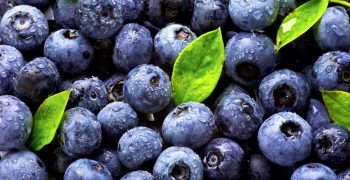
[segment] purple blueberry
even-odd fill
[[[118,154],[116,150],[106,149],[102,149],[98,151],[98,152],[95,156],[95,160],[99,162],[105,166],[109,171],[110,172],[112,177],[116,179],[116,178],[120,178],[123,174],[124,172],[124,168],[122,165],[122,164],[119,159]]]
[[[121,178],[121,180],[154,180],[154,176],[150,173],[146,171],[140,170],[136,170],[138,171],[133,171],[128,173]]]
[[[95,179],[102,180],[111,180],[113,179],[110,173],[107,168],[102,164],[94,160],[83,158],[85,159],[80,159],[75,161],[69,166],[64,174],[64,180],[75,180],[79,179],[86,180],[91,180]]]
[[[328,167],[322,164],[318,163],[308,163],[296,169],[291,178],[291,180],[333,180],[337,180],[337,177],[335,173]]]
[[[309,105],[307,113],[305,119],[309,124],[311,127],[313,131],[317,129],[330,123],[331,123],[331,120],[329,116],[326,108],[324,104],[320,101],[316,99],[311,99]]]

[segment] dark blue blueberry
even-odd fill
[[[313,146],[314,154],[324,163],[329,166],[334,167],[338,167],[347,164],[349,160],[350,156],[350,138],[349,134],[345,128],[339,125],[331,123],[318,129],[314,132]]]
[[[200,34],[216,28],[221,27],[225,25],[228,17],[229,17],[228,6],[228,1],[226,0],[197,0],[195,1],[194,2],[194,6],[193,15],[191,21],[191,27],[195,32],[200,33]]]
[[[15,1],[16,3],[16,0],[2,0],[0,3],[0,19],[1,19],[3,15],[4,15],[6,11],[14,7],[16,5]]]
[[[33,121],[32,113],[26,104],[25,104],[15,96],[8,95],[0,96],[0,151],[9,151],[15,149],[20,149],[25,148],[25,143],[32,129]]]
[[[345,52],[337,51],[331,51],[326,53],[325,53],[317,59],[317,60],[314,64],[313,69],[318,89],[323,90],[335,90],[350,91],[350,54]]]
[[[348,51],[350,48],[350,31],[349,16],[345,8],[341,6],[336,6],[332,7],[329,7],[318,22],[314,27],[314,36],[317,43],[320,48],[325,51],[334,50],[339,50]]]
[[[101,80],[96,77],[92,77],[88,78],[85,78],[77,80],[71,85],[70,89],[73,89],[70,99],[76,106],[81,107],[87,108],[87,109],[96,114],[105,106],[108,104],[108,93],[106,88]]]
[[[262,103],[266,110],[270,113],[275,113],[285,111],[300,112],[307,109],[309,101],[310,93],[310,88],[307,83],[303,75],[288,69],[284,69],[275,71],[264,78],[261,82],[259,86],[259,97]]]
[[[297,7],[297,3],[296,0],[279,0],[279,8],[278,15],[284,18],[286,16],[291,12]]]
[[[124,97],[129,104],[135,109],[140,112],[147,113],[153,113],[158,112],[166,107],[169,103],[171,99],[171,86],[169,78],[167,74],[161,69],[157,66],[152,65],[148,64],[143,64],[135,68],[130,71],[125,79],[124,84]]]
[[[313,131],[317,129],[330,123],[331,123],[331,120],[328,114],[328,112],[324,104],[320,101],[316,99],[311,99],[309,105],[305,120],[308,122],[311,127]]]
[[[138,121],[137,114],[129,105],[129,104],[122,102],[113,102],[104,107],[98,114],[96,119],[100,122],[102,130],[103,141],[104,141],[113,146],[118,142],[120,138],[126,131],[135,127],[138,125]]]
[[[288,112],[281,112],[271,116],[266,120],[262,124],[258,132],[258,142],[260,149],[266,158],[275,163],[281,166],[292,166],[296,163],[303,160],[309,156],[311,151],[312,145],[312,134],[310,125],[303,119],[298,115],[294,113]]]
[[[337,175],[338,179],[339,180],[349,180],[350,178],[350,168],[345,169],[347,170],[341,172]]]
[[[64,180],[113,180],[111,174],[105,166],[97,161],[84,158],[85,159],[80,159],[73,162],[68,168],[64,174]]]
[[[140,126],[135,128],[131,129],[123,134],[119,141],[118,146],[118,153],[120,160],[124,165],[130,169],[138,169],[142,165],[147,162],[156,159],[162,151],[163,145],[163,141],[158,133],[150,128]]]
[[[34,6],[38,8],[46,8],[49,4],[49,0],[16,0],[16,4],[21,5],[29,5]]]
[[[122,26],[124,21],[123,15],[123,11],[121,6],[117,0],[79,0],[76,9],[75,18],[75,23],[77,27],[85,36],[96,39],[102,39],[110,37],[117,33]]]
[[[96,117],[93,113],[86,109],[81,107],[77,107],[68,110],[65,112],[62,125],[61,125],[59,134],[59,138],[61,145],[62,150],[68,155],[74,157],[82,156],[90,154],[99,148],[102,139],[102,135],[101,126]]]
[[[128,173],[121,178],[121,180],[154,180],[154,176],[150,173],[146,171],[140,170],[136,171],[133,171]]]
[[[240,177],[243,163],[244,159],[244,152],[240,145],[233,141],[229,139],[223,138],[216,138],[209,142],[204,149],[202,155],[202,159],[204,166],[204,176],[209,179],[215,180],[232,179],[237,179]]]
[[[104,165],[108,169],[114,179],[121,177],[121,174],[122,176],[124,172],[124,168],[121,163],[119,159],[118,154],[116,150],[104,149],[103,149],[99,151],[95,157],[95,160],[99,162]]]
[[[198,37],[187,27],[179,24],[171,24],[167,26],[166,26],[159,31],[156,35],[154,41],[154,46],[156,55],[157,53],[159,63],[167,66],[172,67],[176,59],[181,51],[191,42]]]
[[[54,18],[57,24],[59,25],[63,28],[75,28],[75,25],[74,16],[78,0],[56,0],[55,3],[52,8],[53,10]]]
[[[225,88],[218,98],[215,101],[215,108],[216,108],[220,101],[225,97],[229,96],[229,94],[234,93],[243,93],[249,95],[250,95],[250,92],[246,88],[242,86],[237,83],[232,83],[230,84],[226,87]]]
[[[310,88],[310,94],[311,96],[316,94],[319,93],[318,87],[315,75],[315,72],[313,70],[313,65],[307,65],[309,66],[304,66],[304,67],[301,72],[302,72]]]
[[[19,50],[24,52],[28,52],[33,50],[41,46],[49,35],[48,23],[44,15],[41,11],[34,7],[26,5],[19,5],[7,11],[3,16],[0,23],[0,37],[4,44],[11,45]]]
[[[124,72],[128,72],[135,67],[141,64],[148,64],[152,58],[153,48],[153,40],[150,31],[146,27],[139,25],[135,23],[131,23],[123,26],[121,30],[118,33],[115,40],[115,45],[113,53],[113,62],[116,68]]]
[[[210,109],[203,104],[195,102],[188,102],[182,104],[178,106],[169,113],[165,119],[162,126],[162,134],[165,141],[171,145],[175,146],[188,147],[194,149],[201,147],[211,140],[214,135],[215,124],[213,114]]]
[[[257,0],[249,1],[233,0],[229,0],[229,13],[233,22],[241,29],[247,31],[259,31],[264,29],[269,26],[274,22],[277,17],[279,8],[279,0],[267,0],[261,1]]]
[[[244,33],[239,33],[232,37],[228,42],[225,49],[226,57],[225,56],[226,61],[225,62],[226,74],[241,84],[249,86],[258,84],[261,80],[263,78],[274,70],[276,66],[277,54],[275,47],[271,39],[267,36],[262,34],[250,33],[246,33],[242,32]]]
[[[13,86],[14,80],[20,70],[26,63],[20,51],[19,52],[16,48],[6,45],[0,45],[0,95],[9,94],[13,94],[13,90],[14,88]]]
[[[111,77],[104,81],[104,85],[106,86],[108,92],[108,96],[109,102],[124,101],[124,95],[123,88],[125,75],[117,73],[117,74],[112,75]]]
[[[36,105],[44,101],[47,97],[55,92],[60,82],[60,75],[54,63],[50,60],[44,57],[38,57],[31,61],[26,64],[19,72],[14,82],[14,91],[15,95],[25,102],[31,105]]]
[[[145,5],[146,2],[143,0],[119,0],[120,5],[122,6],[124,19],[125,22],[133,22],[140,19],[143,14],[144,9]]]
[[[337,180],[337,177],[335,173],[328,167],[322,164],[318,163],[308,163],[296,169],[291,178],[291,180],[333,180]]]
[[[5,180],[14,180],[25,179],[29,180],[33,179],[34,180],[43,180],[48,179],[48,173],[44,163],[42,161],[37,155],[27,150],[23,150],[19,151],[13,151],[9,153],[4,157],[1,159],[0,164],[0,179]]]
[[[228,137],[240,140],[249,140],[255,135],[263,121],[264,114],[263,107],[248,95],[244,93],[236,93],[232,92],[222,97],[216,108],[215,113],[215,122],[222,133]]]
[[[263,155],[259,154],[253,154],[249,156],[248,161],[248,174],[250,179],[253,180],[270,180],[271,178],[271,171],[272,169],[271,164]]]
[[[199,180],[203,179],[203,165],[199,156],[191,149],[186,147],[181,147],[173,146],[164,150],[160,155],[154,165],[153,170],[153,174],[156,180],[171,180],[176,179],[180,180],[184,179],[189,180]]]
[[[85,37],[79,32],[75,30],[69,29],[62,29],[52,33],[45,42],[44,47],[44,52],[45,56],[53,61],[61,72],[65,74],[75,74],[80,73],[88,69],[92,61],[94,54],[94,49]]]

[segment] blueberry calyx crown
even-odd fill
[[[108,93],[109,95],[109,99],[111,102],[115,102],[118,101],[118,97],[124,96],[123,95],[123,86],[124,82],[125,81],[121,80],[112,85],[107,88]]]
[[[71,30],[67,30],[63,32],[63,35],[65,38],[70,40],[78,38],[78,35],[76,31]]]
[[[101,168],[102,170],[101,166],[100,166],[97,164],[93,164],[92,167],[93,170],[97,172],[101,172]]]
[[[190,34],[187,32],[182,28],[178,29],[180,30],[175,31],[177,38],[182,41],[189,41],[190,39]]]
[[[186,164],[182,163],[178,163],[176,164],[175,164],[170,173],[171,178],[174,180],[189,180],[190,178],[190,170],[188,166]]]
[[[155,87],[159,85],[159,77],[160,76],[156,75],[154,76],[150,79],[150,83],[153,84],[151,85]]]
[[[350,85],[349,82],[350,84],[350,65],[348,64],[346,65],[342,66],[344,67],[340,66],[338,69],[339,75],[340,77],[339,78],[341,82],[345,83]]]
[[[296,98],[296,92],[294,88],[289,85],[285,83],[278,87],[273,91],[274,105],[278,107],[285,107],[289,108],[293,106],[295,102]]]
[[[315,147],[315,148],[320,150],[323,153],[327,153],[331,152],[332,142],[330,138],[331,137],[325,136],[324,136],[320,139],[316,140]]]
[[[299,137],[300,136],[302,132],[302,128],[301,128],[300,124],[297,123],[289,120],[285,122],[280,126],[280,131],[288,138],[290,139]]]
[[[216,148],[212,148],[210,152],[204,157],[203,162],[208,168],[213,169],[217,169],[220,164],[224,159],[224,157],[220,151]]]
[[[175,116],[177,116],[186,111],[188,111],[188,106],[179,106],[173,114]]]

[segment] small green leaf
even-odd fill
[[[334,123],[335,123],[339,124],[343,126],[349,131],[350,131],[350,110],[349,112],[350,106],[350,93],[345,92],[341,91],[327,91],[323,90],[321,91],[323,98],[324,102],[327,108],[329,114]]]
[[[291,42],[303,34],[313,26],[322,16],[326,10],[328,5],[329,0],[312,0],[310,1],[305,3],[297,8],[284,19],[281,25],[278,30],[277,35],[276,41],[277,49],[279,50],[280,49],[287,44]]]
[[[34,116],[34,121],[33,128],[27,143],[30,149],[34,151],[38,151],[48,144],[52,141],[60,124],[62,118],[71,92],[71,90],[67,90],[54,95],[47,98],[40,106]]]
[[[220,27],[217,30],[211,31],[197,38],[184,48],[176,60],[174,65],[172,77],[172,84],[173,98],[176,106],[185,102],[192,101],[200,102],[206,99],[213,91],[220,77],[222,71],[224,60],[224,45]]]

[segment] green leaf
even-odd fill
[[[313,26],[322,16],[326,10],[328,5],[329,0],[311,0],[302,5],[297,8],[284,19],[281,25],[278,30],[277,34],[276,43],[278,50],[287,44],[291,42],[303,34]]]
[[[174,65],[172,77],[172,84],[173,98],[176,105],[191,101],[201,102],[207,98],[212,92],[214,90],[219,79],[222,71],[224,60],[224,45],[220,27],[217,30],[211,31],[197,38],[184,48],[176,60]]]
[[[335,123],[339,124],[343,126],[349,131],[350,131],[350,110],[349,112],[350,106],[350,93],[345,92],[341,91],[329,91],[321,90],[324,102],[327,108],[329,114],[334,123]]]
[[[50,143],[53,139],[59,126],[65,110],[71,91],[72,90],[67,90],[54,95],[47,98],[40,106],[34,116],[34,121],[33,128],[27,143],[30,149],[34,151],[38,151],[42,149],[46,145]]]

